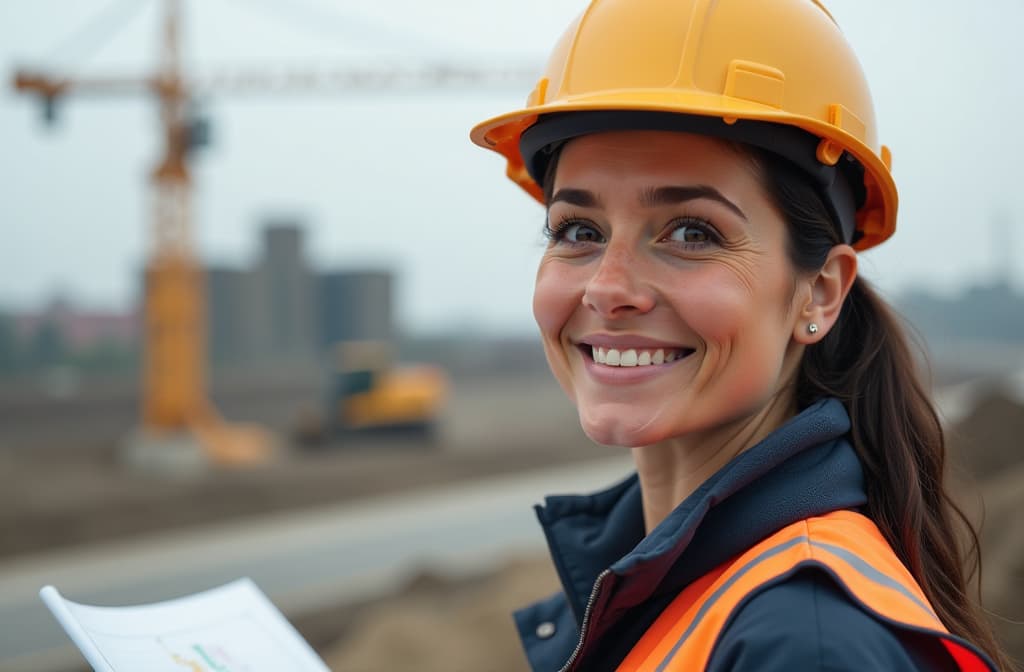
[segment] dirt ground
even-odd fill
[[[214,470],[197,477],[179,478],[133,472],[118,461],[119,441],[134,412],[129,395],[115,385],[99,389],[88,399],[48,399],[0,393],[0,558],[162,529],[328,503],[618,453],[592,444],[579,431],[574,412],[547,376],[526,374],[517,378],[469,380],[455,386],[449,415],[434,446],[394,438],[306,450],[284,443],[280,460],[264,468],[238,471]],[[516,608],[556,589],[555,575],[545,558],[517,558],[485,575],[461,580],[425,573],[394,593],[369,603],[329,609],[295,618],[297,627],[335,669],[350,672],[485,670],[507,672],[526,670],[509,614]],[[960,494],[973,518],[981,520],[984,567],[982,593],[1004,642],[1017,658],[1024,659],[1024,527],[1019,512],[1024,509],[1024,406],[997,394],[987,397],[950,432]],[[221,391],[230,417],[262,421],[285,434],[293,411],[316,392],[303,387],[283,385],[275,392],[261,392],[246,382],[233,396],[230,388]]]
[[[348,672],[375,672],[405,670],[421,672],[528,672],[511,617],[512,610],[557,591],[558,581],[547,558],[512,558],[507,565],[492,574],[455,582],[442,576],[427,574],[419,576],[395,595],[363,607],[347,616],[340,636],[324,646],[321,653],[331,669]],[[306,635],[316,637],[314,625],[299,621],[296,626],[306,631]]]
[[[953,478],[961,506],[979,530],[982,563],[981,584],[982,601],[998,635],[1018,664],[1024,670],[1024,520],[1021,516],[1024,504],[1024,405],[994,390],[980,399],[974,410],[948,433],[957,476]]]
[[[249,469],[214,469],[196,474],[145,473],[127,466],[119,457],[133,409],[130,393],[110,390],[82,400],[20,399],[21,408],[4,412],[0,393],[0,558],[66,546],[277,511],[293,510],[476,478],[622,453],[592,444],[581,432],[573,410],[547,375],[527,375],[517,378],[467,380],[456,385],[435,441],[428,443],[414,437],[392,436],[365,437],[305,447],[289,442],[289,420],[315,391],[285,385],[239,399],[230,389],[225,394],[232,419],[258,420],[278,433],[279,455],[271,464]],[[501,412],[514,404],[516,414]],[[524,426],[518,418],[531,417]]]

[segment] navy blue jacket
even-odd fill
[[[532,669],[536,672],[560,671],[573,653],[594,583],[603,571],[601,597],[588,622],[590,644],[578,654],[574,670],[614,670],[661,612],[691,582],[776,531],[799,520],[843,509],[860,510],[866,503],[862,467],[846,437],[850,427],[848,415],[838,399],[818,401],[722,468],[681,504],[645,538],[640,486],[635,475],[607,490],[588,496],[555,496],[536,507],[564,592],[515,613],[515,620]],[[828,574],[818,569],[803,569],[751,595],[725,627],[706,668],[716,672],[912,670],[942,671],[958,669],[941,644],[932,637],[886,625],[855,605]]]

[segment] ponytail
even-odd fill
[[[922,382],[902,327],[896,316],[865,280],[856,279],[836,325],[819,344],[807,350],[797,378],[798,402],[801,406],[823,396],[834,396],[844,402],[851,419],[852,442],[864,468],[868,499],[867,512],[920,585],[936,613],[951,633],[978,645],[1004,670],[1012,670],[977,602],[967,594],[967,579],[981,570],[978,536],[969,521],[944,488],[945,442],[942,426]],[[958,541],[967,540],[966,549]]]
[[[1011,671],[1016,668],[1000,648],[978,601],[967,594],[967,582],[980,570],[979,537],[964,514],[951,499],[944,486],[946,448],[943,429],[915,363],[904,329],[896,315],[863,279],[856,278],[835,325],[819,343],[807,348],[796,377],[796,400],[800,409],[825,396],[840,398],[851,417],[851,440],[864,469],[868,502],[866,511],[922,588],[938,616],[951,633],[975,644],[987,653],[1001,670]],[[762,182],[789,227],[790,257],[796,268],[809,272],[822,267],[829,250],[841,241],[838,231],[813,187],[793,165],[773,155],[749,149],[762,176]]]

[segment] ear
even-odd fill
[[[797,342],[807,345],[818,342],[828,333],[837,320],[846,297],[857,275],[857,254],[849,245],[834,245],[820,270],[808,279],[809,287],[806,303],[801,309],[794,327],[793,337]],[[813,333],[808,329],[811,324],[817,325],[817,330]]]

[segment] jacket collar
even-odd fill
[[[775,531],[795,521],[836,510],[861,507],[866,501],[862,471],[853,449],[843,437],[851,426],[843,405],[837,399],[822,399],[804,410],[758,444],[740,454],[698,488],[645,538],[640,488],[636,474],[608,489],[591,495],[549,497],[536,510],[562,583],[565,598],[578,626],[581,621],[596,578],[604,569],[610,569],[613,598],[603,601],[602,613],[621,612],[649,601],[656,593],[673,595],[711,569]],[[516,614],[521,633],[530,632],[531,612],[529,608]],[[550,600],[543,608],[549,614],[552,608]]]

